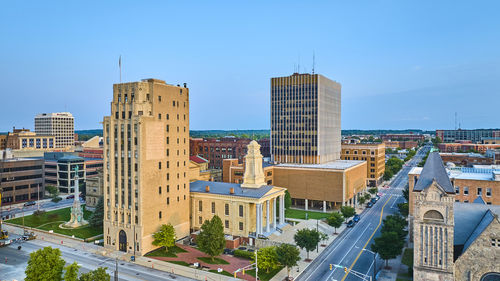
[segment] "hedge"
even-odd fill
[[[255,254],[252,252],[250,252],[242,250],[235,250],[234,255],[236,257],[240,257],[251,260],[253,259]]]

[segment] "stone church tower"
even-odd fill
[[[429,280],[450,281],[454,280],[454,257],[453,253],[454,243],[454,189],[449,179],[440,157],[438,153],[431,153],[428,158],[420,176],[413,190],[415,201],[415,209],[413,221],[414,253],[414,280]]]

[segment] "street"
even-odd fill
[[[335,280],[339,281],[350,280],[354,281],[365,280],[370,280],[369,276],[374,276],[374,254],[369,250],[374,238],[380,235],[381,224],[384,217],[391,214],[398,213],[398,203],[404,202],[402,195],[402,191],[408,180],[408,174],[412,167],[417,165],[431,148],[426,146],[417,152],[413,159],[408,162],[393,179],[389,185],[390,188],[386,189],[382,188],[379,192],[383,194],[378,202],[371,208],[367,208],[361,214],[361,220],[352,228],[348,228],[318,257],[311,264],[297,279],[298,281]],[[376,267],[377,272],[383,265],[383,260],[377,258]],[[341,268],[334,267],[330,271],[330,264],[340,265]],[[343,267],[347,268],[346,272]]]
[[[21,204],[17,204],[14,206],[2,206],[1,208],[0,215],[5,219],[9,218],[18,217],[22,216],[23,210],[25,216],[29,215],[38,209],[37,204],[30,206],[25,207]],[[49,200],[45,200],[41,202],[39,207],[41,211],[42,210],[48,211],[62,208],[71,207],[72,203],[73,203],[74,199],[63,199],[56,203],[52,202]],[[85,201],[80,201],[83,203]]]
[[[30,253],[47,246],[60,249],[62,254],[62,258],[66,261],[67,265],[76,262],[81,266],[80,271],[82,273],[88,272],[99,267],[108,267],[107,271],[113,281],[115,265],[115,260],[111,258],[93,254],[64,246],[51,243],[37,239],[19,244],[15,243],[5,247],[0,248],[0,280],[23,280],[25,276],[24,272],[26,268]],[[192,279],[162,271],[133,264],[133,263],[122,261],[118,261],[119,280],[192,280]],[[19,245],[23,246],[21,250],[16,249]]]

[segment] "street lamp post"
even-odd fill
[[[376,271],[376,253],[372,251],[367,249],[363,249],[363,251],[365,251],[369,252],[373,254],[373,265],[374,263],[373,272],[373,278],[375,281]]]

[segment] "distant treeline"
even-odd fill
[[[219,138],[227,136],[233,136],[239,138],[245,138],[254,139],[258,140],[264,138],[269,138],[270,130],[190,130],[190,137],[197,138]],[[436,131],[428,131],[413,129],[408,129],[406,130],[342,130],[342,135],[370,135],[393,134],[405,134],[409,133],[420,134],[432,134]],[[79,140],[87,140],[96,135],[102,136],[102,129],[95,129],[93,130],[79,130],[75,131],[79,136]]]

